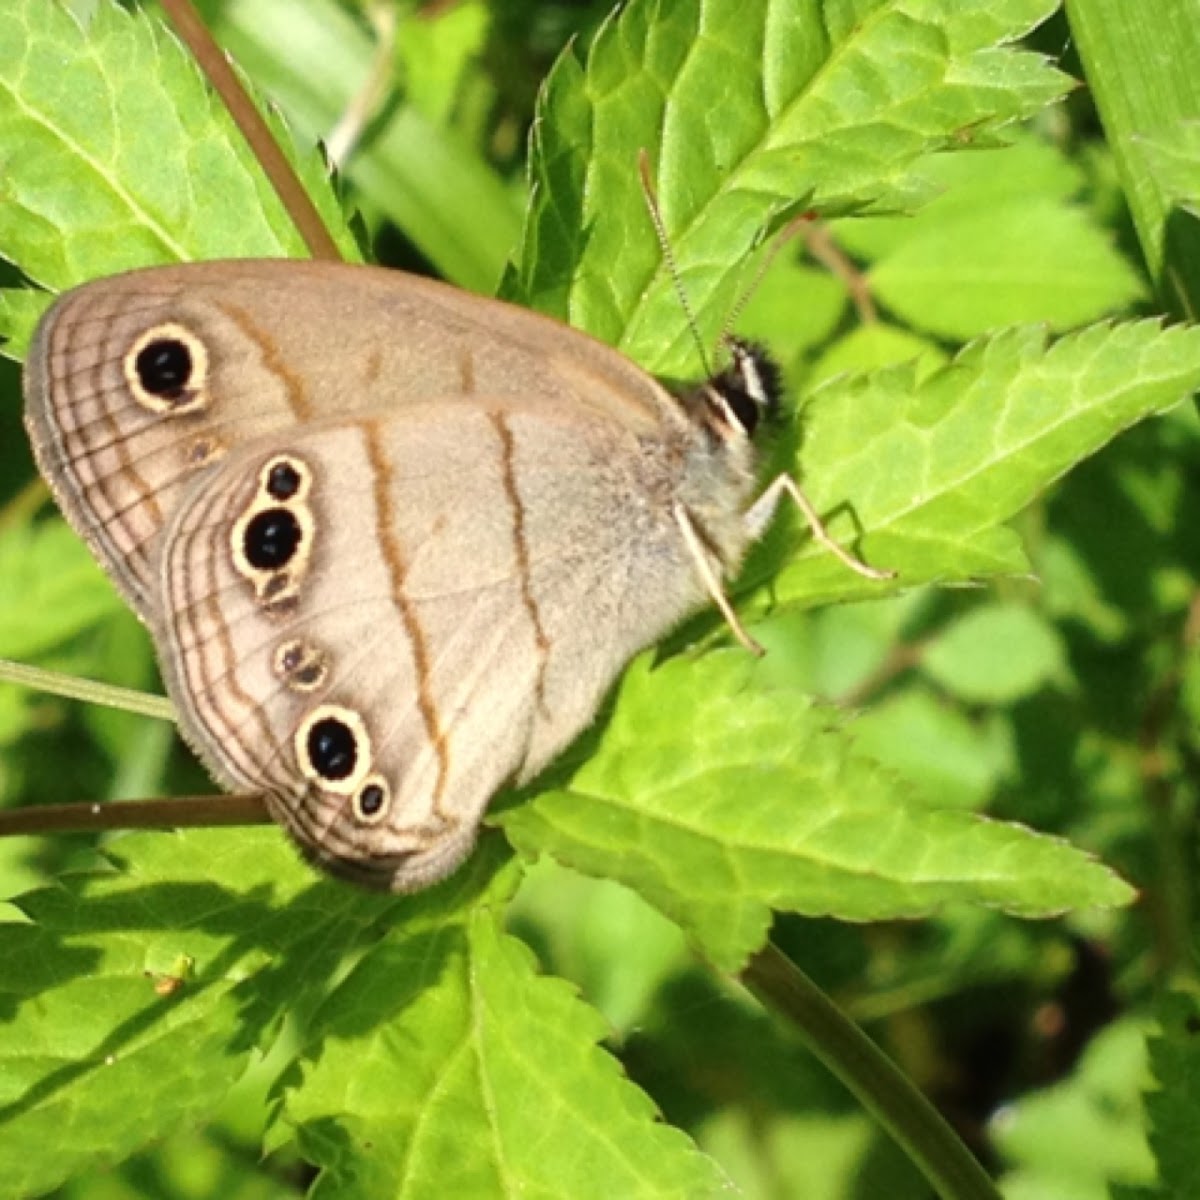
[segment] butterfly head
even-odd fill
[[[752,438],[761,424],[777,417],[782,391],[782,375],[778,365],[762,345],[731,337],[726,342],[730,357],[729,364],[710,378],[699,391],[707,411],[708,422],[724,438]]]

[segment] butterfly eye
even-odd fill
[[[174,416],[201,410],[207,406],[208,398],[204,390],[207,373],[208,357],[202,342],[181,325],[170,323],[147,329],[135,342],[126,356],[124,366],[126,380],[137,402],[155,413]]]

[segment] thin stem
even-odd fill
[[[761,1003],[800,1034],[806,1046],[869,1110],[916,1165],[943,1200],[1001,1200],[994,1183],[928,1099],[855,1023],[850,1020],[807,976],[770,941],[743,970],[740,979]]]
[[[44,692],[174,723],[176,718],[174,707],[167,698],[111,684],[104,683],[5,659],[0,659],[0,681],[28,687]]]
[[[34,806],[10,811],[0,811],[0,837],[136,829],[162,830],[190,827],[243,826],[270,824],[270,819],[261,795],[215,795]]]
[[[342,255],[298,177],[224,54],[215,42],[189,0],[162,0],[162,5],[180,37],[188,47],[243,135],[314,259],[341,262]]]

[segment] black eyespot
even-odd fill
[[[273,499],[284,501],[292,498],[298,491],[302,482],[300,474],[290,462],[283,460],[272,465],[267,478],[266,489]]]
[[[309,760],[314,770],[324,779],[335,781],[347,778],[354,770],[357,759],[357,743],[354,733],[346,723],[333,717],[327,716],[315,722],[308,733],[306,746]]]
[[[135,367],[141,385],[149,394],[166,399],[177,399],[182,396],[193,374],[193,363],[191,351],[182,341],[174,338],[160,338],[150,342],[137,353]]]
[[[243,540],[245,557],[253,568],[263,571],[276,571],[287,565],[294,555],[302,539],[302,529],[295,515],[287,509],[273,508],[259,513],[250,520],[245,529]]]
[[[382,810],[386,801],[386,793],[380,785],[375,783],[370,783],[363,787],[357,798],[357,807],[360,815],[367,818],[378,815]]]

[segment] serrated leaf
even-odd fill
[[[1049,14],[1054,4],[1029,1],[1000,5],[872,0],[806,7],[787,0],[705,0],[697,5],[631,5],[599,32],[585,65],[567,56],[546,83],[543,104],[556,118],[535,128],[532,201],[521,258],[506,292],[615,344],[651,370],[670,375],[696,375],[696,356],[639,188],[637,149],[657,150],[652,169],[665,229],[704,344],[710,345],[730,311],[763,229],[804,204],[831,216],[854,209],[902,208],[911,198],[908,171],[920,156],[955,143],[965,128],[979,141],[1006,122],[1034,111],[1064,92],[1068,82],[1039,57],[996,43],[1015,39]],[[719,80],[721,122],[713,123],[713,94]]]
[[[948,362],[948,356],[940,346],[911,332],[880,321],[862,325],[835,341],[827,352],[814,363],[810,381],[814,386],[843,374],[860,375],[894,365],[916,361],[918,377],[931,373]]]
[[[1157,1006],[1158,1032],[1148,1039],[1149,1065],[1155,1083],[1144,1098],[1150,1146],[1157,1164],[1158,1187],[1152,1194],[1160,1200],[1184,1200],[1194,1194],[1196,1183],[1196,1131],[1200,1126],[1200,1038],[1196,1035],[1200,1016],[1194,994],[1174,993],[1162,997]]]
[[[617,1064],[595,1044],[608,1033],[602,1020],[576,998],[568,984],[536,975],[528,949],[504,933],[499,909],[480,907],[436,922],[410,922],[396,928],[364,958],[314,1021],[321,1041],[311,1066],[285,1090],[284,1109],[308,1158],[325,1168],[311,1196],[366,1200],[386,1195],[401,1200],[518,1195],[536,1200],[676,1197],[680,1200],[729,1195],[730,1186],[715,1164],[701,1156],[682,1133],[659,1124],[651,1101],[624,1078]]]
[[[423,911],[471,905],[495,870],[501,848],[496,840],[449,884],[412,899],[374,896],[327,881],[315,881],[274,828],[135,835],[111,843],[122,870],[67,876],[60,885],[23,896],[18,905],[29,923],[0,926],[0,1008],[10,1019],[0,1026],[0,1173],[8,1197],[37,1196],[79,1171],[118,1161],[143,1144],[211,1111],[245,1069],[250,1053],[269,1047],[285,1010],[299,1022],[321,1001],[341,964],[378,936],[378,927],[408,918],[418,924]],[[182,957],[191,963],[186,979],[165,996],[154,989],[159,979],[175,970]]]
[[[155,263],[226,257],[304,255],[304,246],[252,156],[181,46],[150,18],[129,13],[105,0],[85,27],[58,3],[44,0],[9,0],[0,10],[0,141],[6,157],[0,179],[0,252],[36,282],[54,291],[114,271]],[[317,154],[310,153],[297,159],[306,185],[346,254],[357,254]]]
[[[1028,570],[1017,535],[1004,524],[1067,470],[1138,420],[1170,408],[1200,385],[1200,330],[1146,322],[1090,327],[1047,346],[1044,332],[1030,328],[1012,330],[966,348],[948,365],[919,383],[910,364],[863,377],[834,380],[813,394],[802,415],[801,473],[811,502],[826,517],[831,534],[876,566],[899,566],[901,583],[962,582]],[[808,605],[879,594],[879,585],[855,575],[807,538],[771,582],[770,599]],[[791,534],[778,530],[775,537],[803,538],[794,525]],[[870,531],[857,544],[856,530]]]
[[[495,818],[525,853],[545,852],[577,870],[612,877],[632,887],[681,925],[715,963],[734,971],[763,943],[772,909],[858,920],[927,915],[952,902],[994,905],[1025,916],[1045,916],[1082,906],[1127,904],[1133,892],[1109,871],[1065,843],[967,814],[912,805],[899,782],[858,754],[831,714],[798,692],[756,686],[756,669],[743,652],[729,651],[692,662],[671,661],[652,671],[642,659],[625,676],[614,715],[590,757],[565,784]]]

